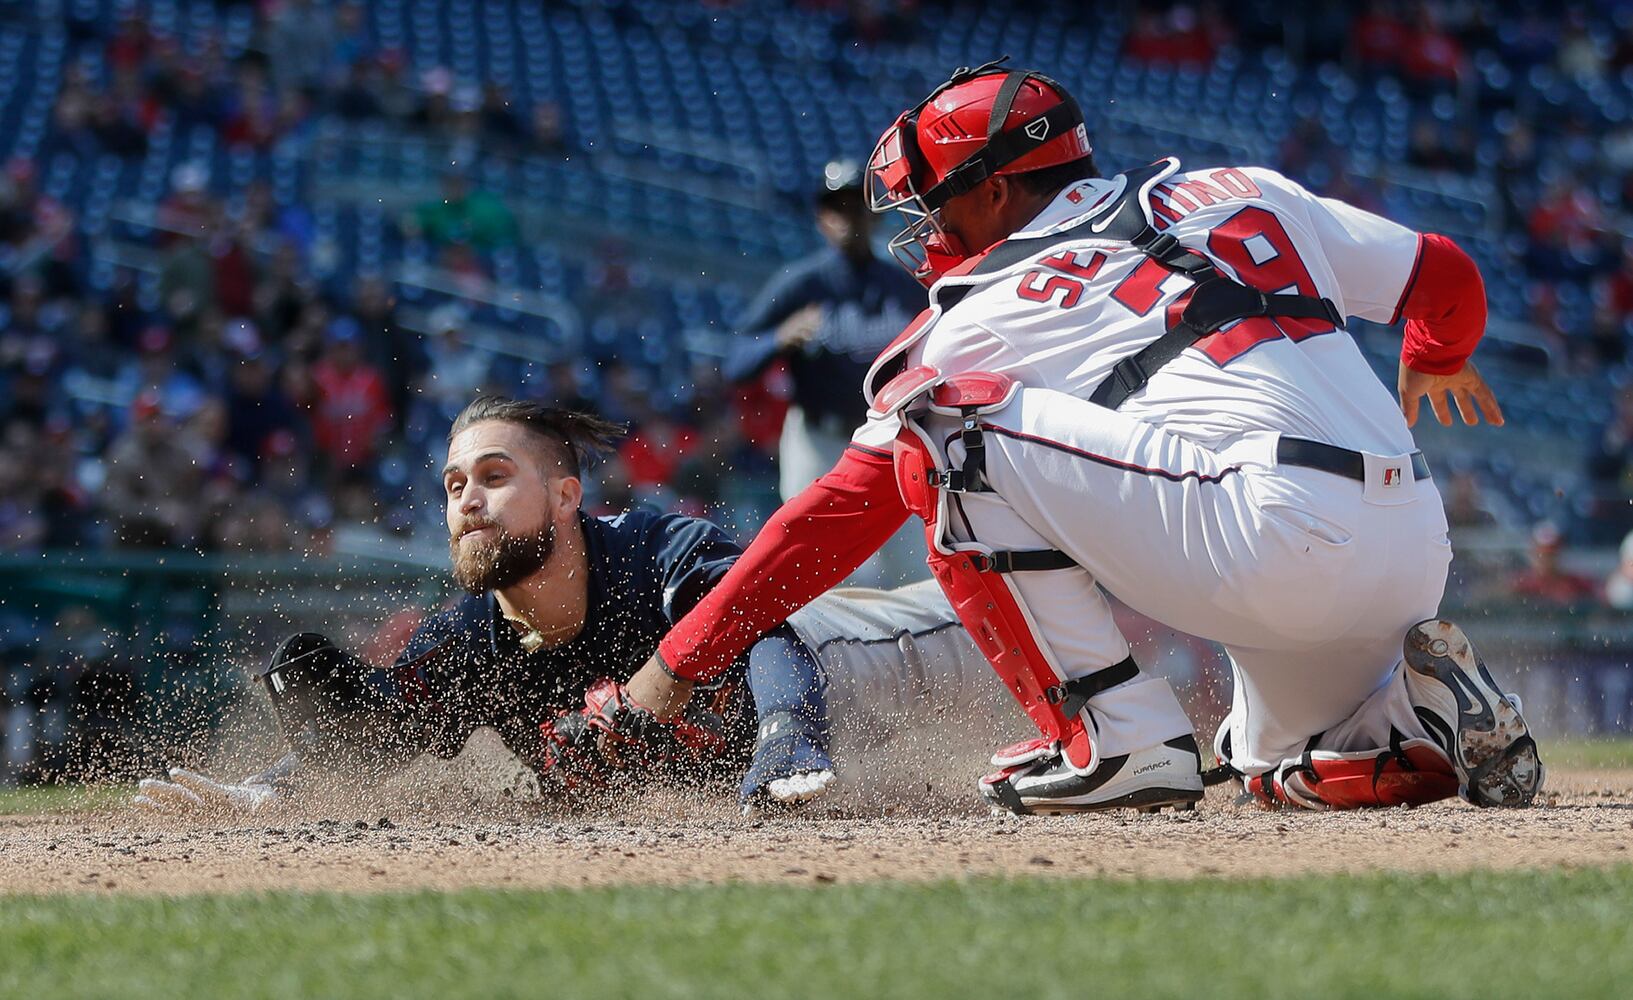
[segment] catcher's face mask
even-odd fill
[[[973,69],[961,68],[915,107],[903,113],[881,136],[867,165],[869,206],[873,212],[900,211],[907,225],[888,245],[896,259],[927,287],[974,252],[944,226],[939,212],[948,200],[973,189],[991,176],[1036,170],[1087,157],[1091,151],[1080,110],[1061,86],[1038,73],[1002,69],[1006,57]],[[1014,127],[1003,128],[1012,114],[1022,117]]]

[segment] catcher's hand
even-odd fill
[[[563,714],[540,727],[545,742],[541,779],[546,788],[558,792],[580,791],[607,785],[619,775],[684,766],[721,756],[728,746],[717,719],[707,713],[694,712],[672,722],[663,722],[631,698],[626,687],[610,679],[602,679],[586,690],[584,710]]]
[[[171,780],[144,779],[139,782],[138,793],[132,800],[132,804],[147,811],[169,815],[253,815],[279,797],[279,790],[272,784],[257,780],[260,776],[250,776],[237,785],[218,782],[198,773],[182,768],[170,768],[168,774]]]
[[[561,712],[556,718],[541,725],[543,755],[539,770],[541,789],[547,796],[562,796],[596,790],[607,786],[616,772],[602,753],[585,711]]]
[[[1482,412],[1488,424],[1501,427],[1505,421],[1495,395],[1472,362],[1467,362],[1459,372],[1449,375],[1433,375],[1419,372],[1407,367],[1403,360],[1399,366],[1398,393],[1401,407],[1409,427],[1414,426],[1418,418],[1422,398],[1426,396],[1437,421],[1445,426],[1452,426],[1453,405],[1464,423],[1471,426],[1479,423]]]

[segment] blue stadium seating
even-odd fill
[[[950,67],[1008,52],[1017,64],[1043,67],[1080,93],[1106,168],[1124,168],[1163,151],[1199,165],[1237,159],[1272,163],[1299,119],[1310,116],[1376,177],[1385,210],[1408,224],[1450,233],[1471,250],[1486,272],[1493,313],[1524,321],[1531,310],[1521,248],[1503,235],[1489,182],[1402,170],[1412,123],[1424,114],[1446,122],[1451,106],[1413,96],[1395,79],[1360,80],[1336,64],[1301,68],[1278,51],[1225,51],[1206,69],[1143,65],[1120,58],[1124,27],[1116,13],[1058,0],[1016,7],[956,2],[940,12],[940,31],[912,42],[852,42],[838,12],[762,0],[718,6],[639,0],[545,4],[482,0],[375,0],[365,22],[374,43],[403,52],[411,81],[432,67],[447,67],[461,82],[493,81],[506,87],[522,117],[543,100],[558,106],[568,157],[521,159],[481,149],[474,164],[482,183],[521,204],[546,204],[577,233],[597,228],[643,245],[630,262],[632,278],[648,292],[652,315],[625,330],[591,317],[591,346],[655,366],[675,364],[683,330],[726,328],[766,265],[806,252],[817,244],[802,207],[823,162],[836,155],[863,157],[891,117],[942,79]],[[89,237],[141,241],[150,235],[142,213],[165,197],[174,168],[185,161],[207,164],[212,190],[237,198],[253,180],[270,179],[276,199],[313,205],[325,279],[432,262],[429,247],[398,235],[395,215],[354,193],[385,188],[433,189],[440,160],[430,138],[389,134],[383,125],[355,127],[343,142],[336,127],[319,122],[269,151],[232,150],[208,127],[161,121],[139,162],[49,154],[40,166],[45,190],[78,208]],[[0,25],[0,156],[33,157],[50,148],[51,112],[60,82],[70,62],[104,83],[110,73],[97,45],[72,46],[63,18],[43,14],[31,23]],[[1491,124],[1478,136],[1481,168],[1489,173],[1505,109],[1524,105],[1532,116],[1578,115],[1602,128],[1629,120],[1633,78],[1573,81],[1547,65],[1513,66],[1481,53],[1474,64]],[[493,253],[484,261],[501,283],[573,299],[586,294],[586,258],[582,241],[568,234],[560,241]],[[251,10],[208,0],[146,0],[136,5],[153,29],[191,46],[211,34],[233,58],[253,44]],[[1585,379],[1566,414],[1553,397],[1512,378],[1501,382],[1514,415],[1577,437],[1609,411],[1604,381]],[[119,0],[66,0],[57,6],[84,24],[113,24],[130,5]],[[682,249],[732,266],[729,280],[685,280]],[[1586,324],[1593,305],[1566,285],[1559,305],[1568,323]],[[100,287],[112,280],[107,261],[93,261],[89,274]],[[518,323],[514,309],[481,311],[498,324]],[[405,285],[404,298],[429,304],[438,296]],[[1610,25],[1593,26],[1608,45]]]

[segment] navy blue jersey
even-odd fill
[[[741,551],[722,529],[707,521],[678,515],[635,511],[608,518],[581,517],[589,568],[587,613],[582,631],[569,643],[528,653],[522,648],[518,631],[503,618],[494,593],[462,597],[455,606],[428,619],[417,630],[391,672],[412,731],[413,748],[447,756],[457,753],[476,726],[494,726],[510,750],[535,767],[540,758],[540,725],[562,711],[583,709],[585,688],[603,676],[626,682],[655,650],[661,638],[725,573]],[[742,669],[729,672],[713,708],[747,729],[751,743],[753,730],[740,694]]]
[[[858,387],[876,356],[925,305],[925,291],[899,264],[872,256],[860,264],[830,246],[798,260],[767,283],[740,320],[740,333],[721,371],[730,382],[754,377],[778,357],[786,357],[794,388],[794,401],[813,422],[835,421],[846,433],[864,421],[867,409]],[[786,351],[776,345],[776,328],[791,315],[811,303],[825,306],[826,318],[813,339],[798,350]]]

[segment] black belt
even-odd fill
[[[1312,440],[1281,437],[1277,447],[1277,459],[1279,463],[1316,469],[1362,482],[1366,482],[1366,465],[1363,453]],[[1410,454],[1410,462],[1415,482],[1431,477],[1428,463],[1420,450]]]

